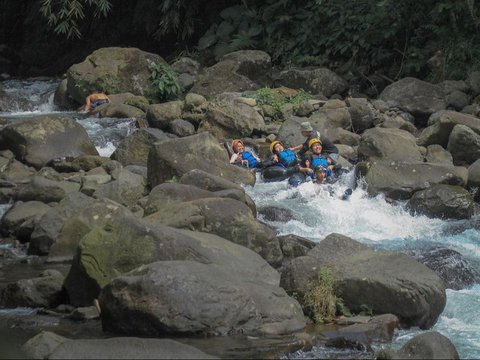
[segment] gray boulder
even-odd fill
[[[175,228],[195,230],[215,234],[233,242],[251,249],[259,254],[272,265],[278,265],[282,259],[281,251],[273,229],[261,223],[255,219],[250,208],[245,203],[229,198],[202,198],[194,200],[173,204],[165,205],[144,219],[152,224],[156,224],[161,223]]]
[[[224,264],[230,266],[231,272],[247,272],[251,278],[261,277],[264,282],[278,285],[279,275],[258,254],[246,248],[212,234],[179,230],[160,224],[152,224],[127,213],[121,213],[110,218],[110,220],[91,229],[80,241],[69,273],[64,284],[72,304],[76,306],[85,306],[90,305],[94,298],[98,297],[99,291],[114,278],[136,268],[141,265],[163,260],[189,260],[203,263]]]
[[[452,249],[435,247],[431,249],[409,251],[408,254],[412,256],[418,261],[430,268],[432,270],[444,281],[446,288],[457,290],[468,288],[472,286],[480,281],[480,271],[458,252]]]
[[[23,201],[40,201],[45,203],[58,202],[65,198],[68,194],[80,191],[80,184],[70,181],[58,181],[52,180],[40,175],[35,175],[29,184],[19,189],[16,193],[16,199]]]
[[[476,189],[475,196],[475,201],[478,201],[480,198],[480,158],[473,163],[473,164],[469,166],[468,171],[468,180],[467,187],[472,190]]]
[[[458,352],[452,342],[445,336],[435,331],[427,332],[416,336],[410,340],[398,351],[387,358],[394,359],[446,359],[460,359]]]
[[[241,94],[221,94],[209,103],[204,120],[200,124],[198,131],[208,131],[218,138],[234,138],[249,137],[256,133],[262,133],[265,129],[265,122],[263,117],[259,113],[256,108],[249,105],[242,101]]]
[[[415,118],[415,124],[417,127],[425,125],[429,116],[433,113],[440,110],[446,109],[443,89],[441,86],[433,84],[410,77],[407,77],[393,83],[385,88],[380,95],[378,99],[385,101],[391,106],[397,107],[412,114]]]
[[[392,129],[376,127],[365,131],[362,136],[357,150],[359,158],[373,160],[387,160],[411,162],[423,162],[423,156],[417,146],[415,137],[410,133],[406,131],[398,129]]]
[[[392,199],[408,199],[417,191],[423,190],[435,184],[440,184],[457,185],[465,187],[467,182],[468,172],[466,168],[462,167],[457,167],[447,164],[419,163],[406,163],[398,162],[378,161],[370,165],[364,163],[360,163],[356,165],[357,175],[363,175],[367,186],[367,190],[370,195],[375,196],[381,193]]]
[[[241,92],[249,90],[255,90],[259,88],[263,85],[268,85],[269,81],[265,78],[265,74],[268,74],[271,69],[271,58],[267,53],[257,50],[241,50],[223,56],[217,64],[205,69],[196,77],[194,85],[191,90],[191,92],[205,96],[212,96],[227,92]]]
[[[366,305],[373,309],[374,314],[393,314],[398,316],[402,322],[409,326],[418,326],[423,329],[433,326],[444,308],[446,301],[446,294],[443,282],[434,272],[405,254],[381,251],[376,251],[354,240],[339,234],[330,234],[305,256],[294,258],[282,273],[281,286],[290,293],[305,294],[313,279],[317,277],[320,270],[324,267],[330,268],[334,279],[334,285],[338,295],[343,299],[345,305],[354,312],[360,312],[362,306]]]
[[[94,201],[94,199],[79,192],[75,192],[68,195],[54,207],[48,210],[40,219],[36,224],[30,238],[30,244],[28,250],[28,254],[39,255],[44,255],[48,254],[51,247],[55,242],[66,220],[75,214],[90,203]]]
[[[9,208],[5,214],[4,213],[0,220],[0,231],[4,236],[13,235],[20,239],[21,238],[27,238],[23,240],[29,240],[31,231],[33,231],[33,228],[29,230],[29,234],[25,234],[24,224],[30,220],[37,219],[37,220],[50,209],[50,206],[40,201],[27,201],[29,202],[16,201],[11,208]]]
[[[427,147],[427,152],[425,156],[425,158],[426,162],[431,163],[443,163],[453,165],[453,158],[451,154],[441,146],[437,144],[432,144]]]
[[[458,124],[452,129],[447,146],[447,150],[452,154],[454,164],[459,165],[470,165],[478,159],[480,158],[480,135],[465,125]]]
[[[348,84],[347,81],[327,68],[303,69],[297,69],[294,68],[281,71],[275,79],[275,86],[284,86],[295,89],[304,89],[304,90],[314,94],[322,94],[328,98],[334,94],[342,94],[346,92],[348,88]]]
[[[141,128],[131,134],[120,142],[115,151],[111,154],[111,159],[119,161],[123,165],[141,165],[146,166],[148,161],[148,155],[151,145],[156,142],[169,139],[170,137],[165,134],[162,130],[153,128]]]
[[[471,115],[450,111],[446,111],[441,113],[440,114],[438,119],[434,124],[427,127],[423,130],[418,139],[417,144],[421,146],[427,146],[433,144],[438,144],[447,149],[447,146],[451,132],[456,125],[464,125],[468,127],[476,133],[480,135],[480,119]]]
[[[199,169],[193,169],[182,175],[179,182],[182,184],[191,185],[195,186],[202,189],[210,191],[218,191],[232,189],[240,190],[244,192],[243,186],[226,179],[223,177],[212,174]]]
[[[34,359],[147,359],[214,359],[215,357],[209,355],[191,346],[169,339],[146,339],[130,337],[119,337],[104,339],[78,339],[72,340],[47,331],[43,331],[29,340],[23,345],[22,349],[27,357]]]
[[[2,306],[9,307],[33,307],[31,308],[43,307],[52,308],[57,306],[63,301],[62,286],[65,277],[57,270],[46,270],[41,273],[39,277],[30,279],[23,279],[6,285],[2,292],[1,300]]]
[[[83,127],[72,119],[56,115],[41,115],[30,119],[17,121],[6,126],[0,130],[0,137],[2,140],[1,148],[10,150],[14,153],[17,160],[39,169],[53,159],[64,157],[76,157],[82,155],[98,155],[96,148]]]
[[[87,95],[96,91],[106,91],[111,94],[129,92],[135,95],[148,96],[154,93],[149,79],[152,65],[165,62],[159,55],[142,51],[136,48],[107,47],[96,50],[91,54],[82,62],[71,66],[67,71],[67,84],[68,94],[78,103],[83,104]]]
[[[204,132],[192,136],[158,142],[153,145],[149,153],[148,162],[148,180],[149,184],[152,188],[161,183],[170,180],[174,177],[180,177],[184,174],[193,169],[199,169],[211,174],[223,177],[237,184],[253,185],[255,182],[255,175],[246,169],[230,165],[227,152],[210,133]]]
[[[157,128],[166,131],[170,129],[170,124],[173,120],[181,118],[184,105],[184,101],[171,101],[167,102],[158,104],[153,104],[149,106],[147,111],[146,118],[150,127]]]
[[[415,192],[408,202],[407,205],[411,212],[425,215],[434,218],[459,219],[467,219],[472,217],[474,212],[474,205],[472,196],[468,191],[461,187],[457,186],[442,184],[436,184],[426,189]]]
[[[193,135],[196,133],[195,126],[191,123],[185,120],[181,119],[176,119],[172,121],[171,121],[169,125],[170,132],[180,137],[183,137]]]
[[[235,334],[260,335],[275,335],[291,333],[302,329],[305,325],[303,312],[298,302],[289,296],[280,287],[263,282],[261,278],[252,279],[243,272],[234,272],[229,265],[208,264],[191,261],[161,261],[142,266],[114,280],[103,289],[99,298],[102,308],[102,322],[104,329],[112,332],[148,336],[161,336],[167,334],[185,334],[200,333],[219,335]]]

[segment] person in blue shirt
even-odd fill
[[[307,155],[303,158],[303,162],[308,169],[309,167],[309,175],[314,179],[315,175],[314,173],[316,169],[325,169],[325,173],[326,179],[331,178],[333,179],[334,173],[333,171],[335,166],[330,158],[326,158],[326,157],[322,155],[322,141],[318,138],[313,138],[309,140],[308,144],[311,154]]]
[[[231,146],[232,147],[233,153],[230,159],[230,164],[246,167],[250,169],[255,169],[262,168],[273,165],[273,161],[261,161],[259,157],[252,152],[246,150],[243,141],[239,139],[234,139]]]

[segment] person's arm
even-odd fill
[[[295,146],[288,148],[292,151],[298,151],[302,149],[303,145],[303,144]]]
[[[237,162],[238,160],[238,155],[239,154],[235,153],[231,156],[230,160],[230,164],[233,164]]]
[[[90,96],[87,96],[85,101],[85,105],[83,111],[84,112],[88,112],[90,108],[91,103]]]

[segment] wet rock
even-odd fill
[[[191,346],[169,339],[145,339],[129,337],[121,337],[105,339],[82,339],[72,340],[47,331],[44,331],[27,341],[22,348],[25,353],[29,358],[38,359],[122,359],[213,359],[213,357]]]
[[[142,266],[110,282],[102,291],[99,298],[102,309],[102,324],[106,330],[118,333],[157,336],[168,334],[190,334],[194,333],[217,334],[236,334],[265,335],[286,334],[301,330],[305,325],[303,312],[297,301],[287,295],[283,289],[263,282],[261,278],[251,278],[242,272],[233,272],[229,265],[206,264],[190,261],[160,261],[148,265]]]
[[[54,307],[61,303],[63,298],[62,289],[62,285],[64,280],[64,276],[56,270],[45,270],[40,275],[40,277],[31,279],[23,279],[16,282],[8,284],[2,292],[1,303],[6,307],[47,307],[49,308]]]
[[[290,209],[282,208],[271,206],[267,207],[261,208],[258,211],[259,214],[263,216],[264,219],[268,221],[287,222],[293,219],[294,219],[294,215],[292,211]]]
[[[474,204],[471,194],[466,190],[459,186],[440,184],[436,184],[426,189],[415,192],[407,204],[411,212],[425,215],[434,218],[459,219],[467,219],[473,216],[474,210]]]
[[[471,286],[479,282],[480,282],[480,272],[473,266],[469,262],[464,256],[455,250],[444,248],[435,248],[427,250],[418,250],[410,251],[407,253],[434,271],[444,282],[446,287],[455,290],[460,290]]]

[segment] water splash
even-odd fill
[[[5,94],[3,96],[6,101],[2,102],[4,107],[1,114],[16,115],[25,115],[43,113],[53,113],[58,112],[56,107],[53,102],[54,93],[59,83],[59,79],[39,80],[31,79],[33,80],[9,80],[1,82],[1,88]]]

